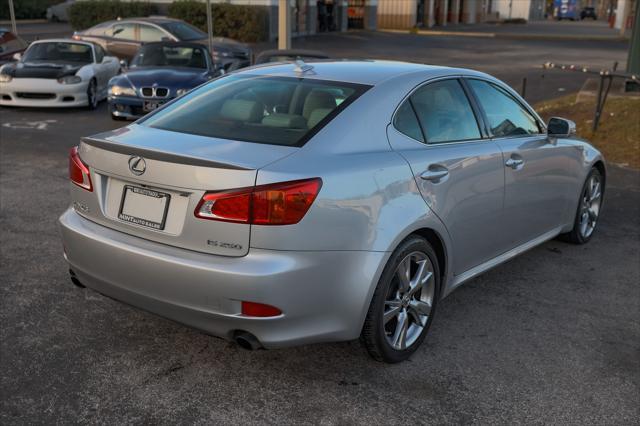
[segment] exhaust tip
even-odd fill
[[[262,346],[256,337],[250,333],[244,331],[236,332],[233,340],[242,348],[246,350],[256,350],[262,348]]]
[[[73,270],[69,269],[70,278],[72,283],[78,287],[81,288],[86,288],[86,286],[81,283]]]

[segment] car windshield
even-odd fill
[[[207,34],[192,26],[183,22],[166,22],[166,23],[159,24],[168,31],[182,41],[199,40],[207,37]]]
[[[93,58],[91,46],[84,44],[64,42],[48,42],[44,43],[37,43],[28,48],[24,56],[23,62],[64,62],[89,63],[93,63]]]
[[[301,146],[318,131],[370,87],[368,86],[348,83],[299,78],[245,75],[230,75],[213,81],[170,104],[165,108],[143,120],[142,124],[150,127],[172,131],[240,141],[291,146]]]
[[[131,63],[131,67],[161,67],[165,66],[174,67],[183,67],[203,69],[207,69],[206,54],[205,49],[200,47],[159,45],[155,44],[148,44],[139,49]]]

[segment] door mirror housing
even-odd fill
[[[22,53],[18,53],[20,52],[16,53],[12,56],[13,60],[18,61],[20,61],[22,58]]]
[[[120,67],[123,69],[127,69],[128,67],[128,61],[125,59],[121,59],[119,63],[120,63]]]
[[[552,117],[549,121],[547,127],[547,135],[555,137],[568,137],[576,135],[576,126],[574,122],[570,120],[562,118],[556,117]]]

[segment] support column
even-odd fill
[[[453,24],[457,24],[459,23],[460,3],[461,0],[451,0],[451,9],[448,14],[449,18],[449,22]]]
[[[477,16],[479,11],[478,8],[479,5],[477,1],[471,0],[462,0],[462,23],[468,24],[472,24],[477,22]]]
[[[291,11],[289,3],[289,0],[279,0],[278,21],[278,49],[291,49]]]
[[[365,0],[364,13],[364,29],[373,30],[377,29],[377,14],[378,0]]]
[[[437,19],[437,24],[442,26],[446,26],[447,24],[448,10],[448,0],[437,0],[438,2],[437,9],[438,7]]]
[[[425,6],[424,4],[425,11],[424,24],[429,28],[433,27],[436,23],[435,10],[435,2],[438,0],[425,0]]]

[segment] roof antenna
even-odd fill
[[[298,58],[293,62],[295,63],[294,72],[299,73],[305,73],[309,71],[313,70],[313,66],[305,63],[302,59]]]

